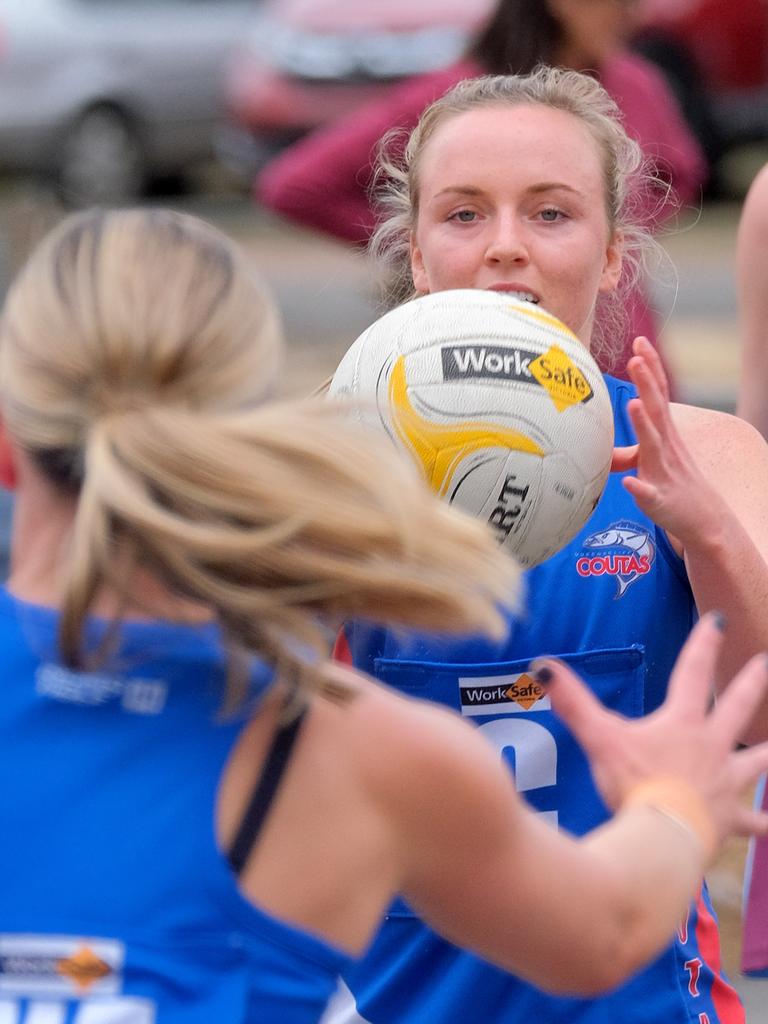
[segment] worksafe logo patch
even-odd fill
[[[0,934],[0,994],[42,994],[75,997],[90,995],[112,995],[120,992],[125,951],[123,943],[112,940],[23,934]]]
[[[551,706],[550,698],[529,672],[524,672],[519,674],[487,677],[460,677],[459,682],[461,711],[462,715],[470,717],[508,715],[531,711],[549,710]]]

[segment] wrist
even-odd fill
[[[740,524],[729,505],[718,495],[714,495],[706,510],[706,514],[700,516],[688,524],[678,524],[678,529],[671,531],[680,543],[685,553],[690,556],[705,558],[719,564],[721,560],[728,557],[729,546],[732,547],[734,535],[740,528]]]
[[[674,822],[693,837],[700,844],[705,862],[710,862],[718,847],[718,835],[713,817],[705,800],[698,790],[684,780],[670,776],[657,776],[643,780],[629,790],[622,801],[621,810],[639,806],[652,807]]]

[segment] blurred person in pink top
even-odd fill
[[[375,154],[381,138],[393,129],[400,129],[405,140],[426,106],[462,79],[483,74],[529,73],[539,62],[594,72],[623,113],[627,132],[638,141],[660,180],[658,190],[644,196],[643,218],[652,229],[684,204],[697,201],[707,172],[704,156],[661,73],[650,62],[629,52],[625,45],[636,25],[634,0],[500,0],[492,16],[471,43],[463,60],[447,68],[405,81],[379,100],[302,139],[266,166],[255,185],[256,200],[298,223],[355,244],[366,245],[376,225],[377,215],[372,195]],[[626,333],[603,359],[601,368],[624,377],[634,336],[645,335],[658,347],[657,320],[642,286],[629,292]]]

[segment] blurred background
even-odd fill
[[[283,301],[290,343],[299,350],[308,376],[334,359],[333,337],[342,349],[377,309],[376,283],[364,260],[316,236],[299,232],[259,208],[251,198],[253,179],[266,162],[294,141],[392,89],[406,77],[456,62],[494,5],[490,0],[175,0],[1,0],[0,5],[0,292],[34,241],[66,209],[83,205],[157,201],[188,205],[227,227],[253,249]],[[684,398],[730,408],[739,354],[733,327],[733,284],[730,271],[734,226],[740,201],[756,171],[768,157],[768,0],[636,0],[634,48],[657,64],[671,85],[711,164],[702,199],[661,237],[675,264],[659,268],[653,288],[664,323],[664,340]]]
[[[93,204],[160,202],[186,208],[213,221],[243,243],[276,293],[283,312],[289,346],[284,381],[286,392],[310,391],[328,375],[353,339],[380,311],[376,275],[364,256],[343,244],[293,226],[260,208],[252,198],[252,180],[266,161],[295,140],[393,88],[403,78],[455,62],[493,5],[490,0],[39,0],[0,0],[0,295],[35,241],[68,209]],[[651,287],[662,316],[664,344],[684,401],[732,410],[739,372],[739,347],[732,262],[739,203],[758,168],[768,159],[768,0],[637,0],[639,14],[633,46],[663,70],[710,162],[711,172],[700,202],[684,211],[660,238],[671,260],[659,268]],[[726,963],[733,976],[737,973],[743,844],[734,842],[710,876],[726,939]],[[768,1020],[768,1002],[748,989],[752,1021]]]

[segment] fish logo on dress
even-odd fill
[[[617,588],[615,599],[623,597],[631,585],[650,572],[656,555],[656,546],[647,530],[630,521],[620,521],[610,525],[607,529],[596,532],[587,537],[583,546],[590,552],[581,554],[576,560],[576,570],[581,577],[588,577],[611,575],[616,580]],[[593,553],[595,549],[600,550],[600,554]]]

